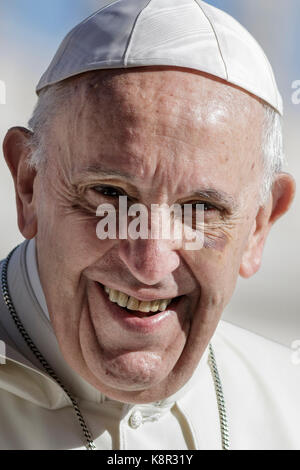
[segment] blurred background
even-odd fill
[[[300,162],[299,154],[300,142],[300,106],[292,103],[292,83],[296,80],[300,80],[300,55],[299,51],[300,37],[300,0],[208,0],[209,3],[226,11],[243,24],[254,36],[262,46],[273,66],[284,102],[285,110],[285,147],[288,163],[286,170],[294,175],[299,188],[294,205],[288,214],[277,222],[271,232],[265,250],[262,268],[257,275],[248,280],[239,279],[236,291],[229,306],[224,313],[224,319],[290,347],[292,341],[300,338],[299,284],[300,274]],[[68,31],[75,25],[100,7],[101,1],[91,0],[2,0],[0,4],[0,80],[6,84],[6,104],[0,104],[0,137],[1,143],[8,128],[17,125],[26,126],[36,101],[35,86],[48,65],[61,41]],[[12,181],[0,149],[0,259],[6,256],[11,249],[22,240],[17,227],[14,191]]]

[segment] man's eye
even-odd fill
[[[111,186],[101,185],[99,185],[92,188],[92,189],[98,193],[104,196],[113,198],[117,198],[120,196],[125,195],[125,192],[119,188],[118,188]]]
[[[198,202],[192,203],[193,209],[196,210],[198,209],[199,211],[204,210],[205,212],[219,210],[217,207],[207,202],[200,201],[202,202]]]

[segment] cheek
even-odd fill
[[[45,261],[45,265],[50,266],[56,265],[56,271],[58,276],[64,272],[67,267],[68,273],[68,277],[80,275],[82,270],[94,263],[107,251],[113,246],[115,240],[99,240],[96,233],[96,229],[99,218],[83,214],[79,211],[61,207],[58,201],[50,201],[49,196],[42,199],[38,209],[38,231],[37,236],[39,251],[44,255]],[[64,267],[61,272],[59,266]]]
[[[226,246],[228,243],[228,237],[223,233],[222,232],[214,233],[207,231],[206,231],[204,235],[204,243],[203,247],[207,249],[215,250],[221,254],[225,250]]]
[[[202,297],[204,297],[208,300],[214,298],[219,299],[218,302],[223,303],[227,303],[232,295],[238,276],[241,259],[241,249],[237,240],[229,240],[223,233],[218,236],[210,237],[205,237],[204,243],[204,247],[200,250],[193,252],[184,252],[185,262],[189,265],[201,288]]]

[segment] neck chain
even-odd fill
[[[70,400],[84,436],[85,446],[87,450],[95,450],[96,448],[91,434],[80,410],[77,402],[58,377],[54,371],[35,345],[23,325],[15,309],[9,292],[7,276],[7,271],[9,262],[14,252],[18,247],[17,245],[9,254],[3,262],[1,274],[1,289],[4,301],[18,330],[31,351],[38,360],[46,372],[64,391]],[[209,344],[209,352],[208,361],[213,378],[216,394],[219,413],[222,444],[222,450],[229,450],[229,439],[227,419],[224,399],[221,381],[218,371],[214,352],[211,344]]]

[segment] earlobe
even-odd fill
[[[260,239],[259,243],[252,247],[252,249],[248,250],[244,253],[240,267],[239,273],[241,277],[245,278],[249,278],[255,274],[259,269],[261,265],[262,256],[263,252],[264,244],[264,239]]]
[[[277,176],[273,184],[272,191],[273,202],[273,206],[272,213],[270,219],[270,223],[271,225],[280,217],[288,211],[295,197],[296,185],[294,178],[289,174],[285,173],[281,173],[277,175]]]
[[[272,188],[272,192],[267,204],[260,208],[257,214],[253,228],[249,236],[248,243],[243,255],[239,273],[243,278],[248,278],[255,274],[259,270],[261,263],[263,251],[266,239],[271,228],[275,221],[287,212],[291,205],[295,194],[295,182],[292,176],[286,173],[279,173],[275,178]]]
[[[28,156],[30,152],[29,140],[32,134],[29,130],[19,127],[14,127],[7,132],[3,145],[3,151],[5,159],[13,178],[15,187],[16,201],[18,216],[18,225],[20,230],[24,237],[29,239],[34,237],[37,229],[33,193],[34,183],[36,171],[28,165]]]
[[[245,278],[249,278],[255,274],[260,268],[263,250],[265,239],[267,235],[266,231],[262,230],[264,226],[263,221],[264,217],[266,214],[265,212],[266,208],[260,208],[254,223],[248,239],[248,243],[246,248],[243,254],[242,261],[240,267],[239,273],[241,277]]]

